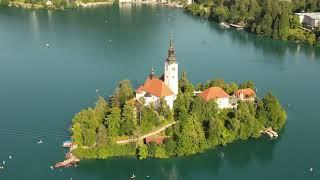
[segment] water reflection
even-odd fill
[[[239,31],[231,29],[227,30],[220,28],[218,24],[213,22],[209,23],[209,27],[214,30],[214,32],[220,35],[228,35],[233,42],[237,43],[242,46],[245,45],[252,45],[258,50],[262,51],[264,56],[269,56],[281,59],[288,53],[301,54],[305,55],[308,59],[317,60],[320,58],[320,48],[318,47],[301,44],[292,42],[277,40],[271,39],[264,37],[260,37],[254,34],[243,31]]]
[[[30,24],[31,32],[33,35],[34,39],[38,40],[40,35],[39,32],[39,27],[37,13],[36,11],[32,11],[31,13],[30,11],[29,20]]]
[[[225,147],[219,147],[201,154],[199,154],[192,156],[167,159],[163,160],[153,159],[149,159],[140,161],[134,158],[114,158],[102,161],[96,160],[82,161],[80,171],[91,174],[99,174],[102,178],[106,178],[108,173],[97,173],[103,171],[108,171],[112,170],[113,175],[118,178],[127,178],[134,173],[139,177],[144,177],[149,176],[156,179],[167,179],[171,180],[182,179],[193,179],[196,177],[210,177],[218,175],[222,167],[229,164],[235,168],[240,169],[246,168],[251,163],[258,163],[263,166],[272,163],[273,159],[274,150],[277,144],[282,139],[272,140],[266,137],[263,137],[258,139],[251,139],[247,141],[240,141],[230,144]],[[196,171],[191,170],[196,167]]]

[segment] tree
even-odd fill
[[[74,123],[71,128],[71,132],[72,134],[71,138],[73,143],[79,145],[83,145],[83,140],[82,131],[81,124],[79,123]]]
[[[250,88],[254,90],[255,89],[255,85],[253,81],[252,80],[248,80],[250,81],[247,81],[243,83],[239,86],[239,90],[240,89]]]
[[[125,103],[125,102],[134,97],[134,96],[131,83],[129,80],[121,80],[117,88],[115,90],[110,98],[112,108],[113,107],[122,107]]]
[[[169,138],[167,139],[166,139],[164,143],[164,147],[166,151],[166,154],[169,156],[173,156],[177,153],[175,151],[176,147],[176,144],[174,140],[172,139],[174,138]]]
[[[274,96],[269,92],[262,100],[263,106],[259,111],[264,111],[259,113],[262,114],[264,114],[266,117],[268,121],[267,121],[266,125],[271,127],[276,130],[280,130],[284,125],[286,121],[286,113],[276,97]]]
[[[182,129],[180,135],[178,136],[177,143],[177,154],[180,156],[185,155],[189,155],[197,153],[202,151],[207,147],[206,144],[205,135],[202,127],[200,122],[199,122],[195,116],[191,115],[190,115],[184,125],[182,125]]]
[[[137,128],[137,119],[134,110],[135,108],[133,104],[129,102],[126,102],[123,108],[121,123],[120,134],[131,135],[133,135],[134,130]]]
[[[110,112],[110,109],[107,103],[103,97],[102,96],[98,96],[98,101],[96,103],[94,110],[98,119],[99,123],[102,123],[104,121],[107,114],[108,113]]]
[[[166,151],[162,146],[156,146],[155,151],[154,157],[157,158],[162,158],[160,159],[167,158],[168,158],[168,154],[167,156]]]
[[[107,128],[107,130],[109,137],[114,137],[119,135],[120,124],[121,116],[120,112],[121,112],[120,108],[116,107],[113,107],[111,110],[111,114],[108,115],[107,118],[106,124]]]
[[[143,144],[139,146],[138,149],[138,158],[141,160],[147,158],[148,154],[148,146],[147,146],[144,144]]]
[[[123,80],[121,81],[120,82],[118,87],[119,95],[119,101],[121,106],[123,106],[127,100],[128,100],[134,97],[134,96],[131,83],[129,80]]]
[[[108,141],[108,136],[106,127],[102,124],[101,124],[98,129],[97,131],[96,142],[98,147],[105,147],[107,145]]]
[[[226,20],[229,16],[229,12],[228,8],[221,6],[217,6],[219,7],[215,7],[213,10],[214,17],[216,17],[219,21],[220,22],[225,22]]]

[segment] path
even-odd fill
[[[126,140],[121,140],[115,142],[118,144],[126,144],[132,142],[133,142],[144,139],[145,138],[155,135],[159,133],[169,127],[177,123],[177,121],[173,121],[175,122],[170,123],[159,129],[154,131],[141,136],[137,138],[131,139],[130,138]]]

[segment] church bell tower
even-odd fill
[[[178,94],[178,83],[179,79],[178,74],[178,64],[176,60],[176,56],[175,51],[173,44],[173,36],[171,33],[170,42],[170,43],[168,51],[168,55],[165,62],[164,79],[165,84],[172,90],[175,96]]]

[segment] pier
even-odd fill
[[[236,24],[229,24],[229,26],[238,30],[242,30],[245,28],[243,26]]]
[[[267,135],[271,138],[277,138],[278,136],[277,132],[276,132],[270,127],[268,128],[264,129],[266,130],[261,130],[260,133],[263,133]]]
[[[77,148],[77,145],[72,145],[69,150],[69,151],[66,155],[66,159],[64,161],[56,163],[54,167],[56,168],[65,167],[70,167],[74,165],[75,165],[80,162],[80,159],[73,155],[72,151]]]

